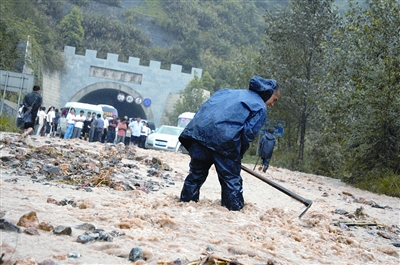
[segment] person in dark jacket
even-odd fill
[[[274,134],[273,136],[274,130],[274,128],[269,128],[265,134],[262,138],[259,145],[259,154],[262,160],[263,170],[264,174],[269,167],[269,163],[271,159],[273,152],[276,140]]]
[[[180,135],[179,139],[183,146],[188,150],[191,157],[189,174],[186,178],[180,197],[181,202],[199,201],[200,189],[207,177],[210,168],[214,163],[221,186],[221,205],[231,210],[237,211],[243,208],[244,204],[242,184],[242,179],[240,175],[241,167],[241,160],[245,152],[260,130],[266,120],[267,106],[271,108],[280,97],[280,90],[276,81],[271,79],[265,79],[255,75],[250,81],[249,90],[223,89],[216,92],[202,105],[193,118]]]
[[[24,132],[21,136],[23,138],[27,137],[33,130],[34,126],[34,122],[37,116],[38,111],[42,104],[42,97],[40,93],[41,89],[39,85],[35,85],[33,88],[33,92],[29,93],[24,97],[23,102],[24,107],[23,109],[23,113],[27,112],[29,109],[31,116],[31,122],[26,122],[24,123],[24,127],[25,131]]]

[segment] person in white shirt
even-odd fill
[[[20,104],[20,108],[18,110],[18,118],[21,118],[22,117],[24,105],[22,104]]]
[[[41,108],[37,116],[38,121],[38,125],[36,133],[36,135],[40,135],[44,125],[46,118],[45,107],[41,107]]]
[[[54,130],[54,125],[55,113],[55,109],[52,105],[48,110],[46,116],[46,136],[49,137],[50,137],[50,135]]]
[[[75,113],[75,109],[73,108],[71,108],[69,113],[68,114],[66,118],[66,127],[67,125],[66,131],[64,135],[64,139],[70,139],[72,135],[74,128],[75,120],[74,120],[76,117]]]
[[[139,146],[140,144],[140,138],[142,127],[141,117],[137,117],[136,120],[132,121],[129,125],[131,128],[131,139],[132,145],[136,145]]]
[[[79,115],[74,118],[75,124],[74,122],[74,127],[73,132],[71,138],[72,139],[76,138],[80,138],[82,129],[83,127],[84,122],[86,118],[84,115],[84,111],[82,110],[81,110]]]
[[[145,148],[145,144],[147,137],[151,132],[151,129],[149,128],[147,123],[145,122],[143,122],[142,130],[141,131],[140,142],[139,147],[141,148]]]
[[[17,125],[18,128],[22,128],[24,127],[24,123],[22,119],[22,117],[24,110],[23,112],[24,108],[24,105],[22,104],[20,104],[20,108],[18,110]]]
[[[109,121],[107,118],[107,115],[105,114],[103,114],[103,119],[104,123],[103,130],[103,134],[101,140],[102,144],[103,143],[106,141],[106,137],[108,133]]]

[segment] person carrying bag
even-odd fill
[[[42,97],[40,94],[41,89],[40,86],[36,85],[33,88],[33,92],[30,93],[25,96],[23,101],[23,105],[24,105],[22,117],[21,117],[24,123],[24,128],[25,130],[23,134],[21,134],[21,138],[25,138],[26,137],[33,131],[34,125],[34,121],[37,115],[37,113],[39,109],[42,104]]]

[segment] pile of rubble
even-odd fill
[[[156,157],[149,158],[135,155],[135,146],[126,146],[121,143],[116,145],[108,144],[102,144],[92,150],[81,147],[79,141],[55,141],[51,139],[43,140],[39,137],[31,137],[27,140],[17,138],[17,136],[9,135],[0,140],[1,153],[0,158],[2,171],[14,177],[4,180],[10,182],[18,182],[18,177],[27,176],[35,182],[49,182],[55,184],[64,184],[71,185],[78,189],[83,189],[89,192],[95,187],[106,186],[116,190],[141,190],[147,193],[157,191],[169,185],[175,185],[175,179],[171,167]],[[39,144],[39,140],[44,141],[45,145]]]

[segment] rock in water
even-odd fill
[[[129,260],[134,262],[138,260],[144,260],[143,253],[142,249],[140,248],[137,247],[133,248],[130,252],[129,256]]]

